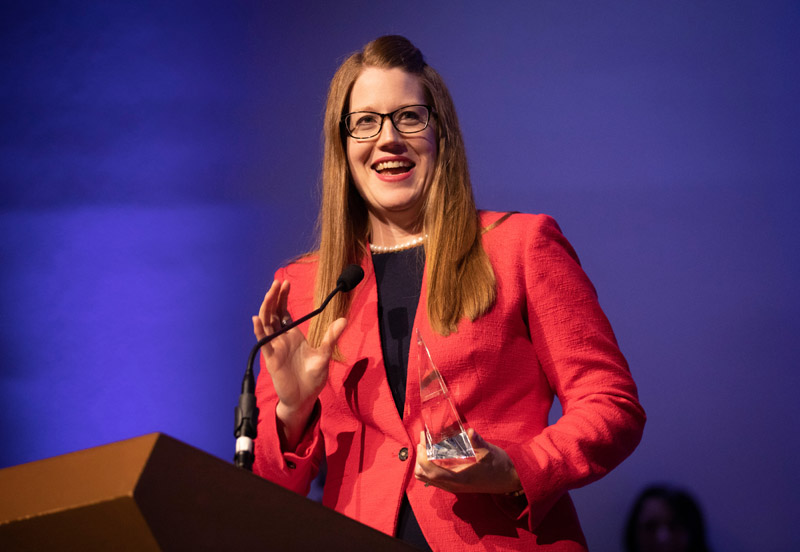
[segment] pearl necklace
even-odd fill
[[[383,246],[371,244],[369,246],[372,253],[375,254],[389,253],[401,251],[416,247],[420,245],[428,238],[428,234],[424,234],[423,236],[416,237],[409,241],[391,246]]]

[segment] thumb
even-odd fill
[[[348,321],[344,318],[339,318],[332,323],[328,328],[319,347],[325,354],[330,355],[333,348],[346,327]]]
[[[472,428],[467,429],[467,434],[472,444],[473,448],[479,448],[484,449],[488,448],[488,443]]]

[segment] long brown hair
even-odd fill
[[[435,169],[422,211],[422,227],[429,237],[426,244],[427,282],[427,311],[432,328],[443,336],[456,331],[458,321],[463,318],[474,320],[490,308],[496,297],[495,278],[490,262],[480,243],[480,228],[469,176],[464,144],[452,99],[440,75],[425,63],[422,53],[403,36],[383,36],[367,44],[362,51],[350,55],[334,74],[328,93],[324,125],[324,147],[321,206],[318,221],[318,268],[315,289],[315,301],[318,305],[335,286],[338,275],[347,264],[360,262],[365,254],[369,231],[367,206],[353,183],[346,156],[346,136],[341,126],[341,120],[349,106],[349,97],[353,84],[365,67],[398,68],[418,76],[436,116],[437,154]],[[350,294],[339,294],[311,326],[309,339],[317,347],[331,322],[347,313]]]

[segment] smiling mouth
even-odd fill
[[[373,169],[380,174],[387,175],[397,175],[409,172],[415,165],[409,161],[385,161],[377,163],[373,167]]]

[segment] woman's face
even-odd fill
[[[419,213],[433,176],[437,152],[435,127],[432,120],[425,130],[412,134],[402,134],[395,129],[389,117],[385,117],[380,133],[372,138],[360,140],[347,136],[347,156],[350,170],[356,187],[367,204],[372,222],[388,222],[407,228],[417,222]],[[398,68],[386,69],[367,67],[356,80],[351,91],[348,112],[369,111],[380,113],[390,113],[404,106],[427,103],[422,85],[417,77]]]
[[[687,552],[689,543],[689,535],[685,527],[676,521],[674,514],[669,504],[659,497],[652,497],[645,500],[642,506],[637,523],[637,543],[639,552]]]

